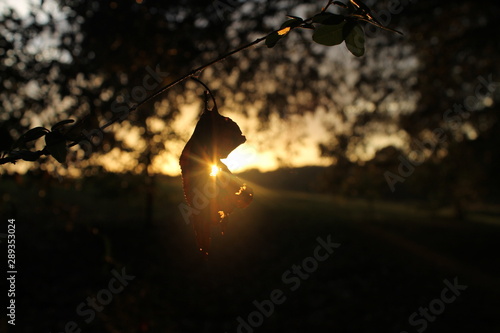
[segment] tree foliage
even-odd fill
[[[25,20],[8,11],[1,22],[2,111],[0,131],[4,163],[19,159],[33,160],[35,168],[50,153],[42,137],[25,142],[23,147],[14,145],[33,127],[47,127],[62,120],[77,120],[58,129],[68,146],[79,140],[101,142],[91,148],[93,152],[107,153],[115,149],[134,153],[135,171],[146,172],[156,156],[167,149],[177,134],[168,125],[179,113],[179,106],[195,100],[197,94],[179,90],[162,94],[136,111],[132,108],[141,100],[132,96],[133,87],[142,86],[147,66],[166,74],[158,88],[223,55],[262,38],[268,48],[254,48],[248,52],[238,52],[204,70],[203,75],[218,92],[223,112],[224,105],[244,114],[255,108],[264,128],[273,114],[285,119],[324,109],[328,111],[331,138],[321,145],[323,154],[332,158],[339,174],[350,166],[357,167],[367,162],[356,158],[359,152],[372,150],[367,156],[375,161],[379,152],[392,145],[404,155],[410,153],[413,140],[422,140],[435,129],[443,128],[447,138],[403,186],[415,189],[420,176],[435,180],[441,174],[432,171],[440,166],[448,172],[440,196],[446,200],[448,192],[465,193],[465,187],[473,183],[478,193],[493,193],[499,177],[492,171],[499,161],[495,148],[498,139],[497,92],[475,105],[474,112],[450,115],[461,122],[450,122],[443,118],[447,110],[473,96],[478,77],[492,75],[496,82],[498,46],[492,35],[499,29],[495,22],[499,7],[486,1],[403,2],[395,14],[390,1],[377,2],[373,11],[355,0],[348,3],[329,2],[320,11],[316,2],[239,2],[228,2],[222,9],[202,1],[192,0],[174,3],[77,1],[61,3],[57,11],[46,3]],[[132,146],[113,130],[102,131],[102,138],[92,131],[111,121],[121,122],[120,128],[138,128],[143,145]],[[395,43],[396,34],[383,34],[375,30],[387,25],[397,26],[409,32]],[[378,134],[401,138],[401,144],[390,143],[370,148]],[[323,44],[344,44],[350,52],[364,57],[348,58],[341,52],[346,48],[324,48],[311,42],[311,38]],[[467,172],[463,156],[476,156],[475,172]],[[128,108],[117,120],[112,110],[113,103]],[[62,160],[64,155],[50,134],[51,149]],[[152,125],[153,118],[168,126],[162,132]],[[488,187],[481,183],[480,173],[490,174]],[[387,169],[378,168],[374,175],[378,180]],[[68,160],[75,161],[75,149],[69,149]],[[344,188],[332,182],[331,189]],[[41,37],[47,46],[40,48]]]
[[[152,50],[155,55],[163,56],[165,52],[162,46],[165,42],[162,32],[173,28],[157,19],[152,19],[156,15],[188,15],[189,19],[182,20],[182,24],[189,22],[196,28],[197,15],[190,11],[184,12],[184,7],[163,8],[132,5],[131,9],[124,5],[113,2],[106,3],[96,2],[75,2],[69,11],[67,6],[68,20],[75,26],[80,25],[79,30],[59,32],[62,42],[69,45],[59,45],[59,54],[68,55],[72,60],[81,59],[81,63],[75,62],[77,66],[72,67],[72,71],[83,84],[78,84],[74,89],[81,92],[73,106],[81,108],[80,99],[84,99],[91,115],[109,120],[97,129],[101,131],[113,123],[126,119],[129,113],[151,100],[144,88],[119,95],[119,81],[130,83],[139,82],[140,75],[133,69],[143,67],[155,57],[145,50]],[[329,1],[320,13],[306,19],[294,16],[283,23],[279,29],[267,35],[228,53],[190,72],[171,84],[163,87],[152,96],[157,96],[179,82],[198,73],[198,71],[264,40],[269,48],[273,47],[292,30],[299,28],[315,30],[311,38],[318,43],[331,46],[339,44],[345,40],[347,47],[355,56],[364,55],[364,41],[363,30],[356,21],[362,20],[373,23],[369,13],[364,10],[360,11],[356,1],[352,1],[346,6],[338,2]],[[87,135],[88,129],[77,123],[66,131],[57,130],[52,132],[40,127],[27,132],[29,140],[23,135],[15,142],[27,143],[46,135],[46,144],[43,149],[32,151],[23,149],[18,145],[4,148],[5,157],[1,159],[2,164],[20,159],[32,161],[43,155],[51,155],[58,161],[62,163],[66,161],[67,149],[86,140],[92,144],[92,136]],[[153,156],[163,149],[155,149],[155,143],[164,142],[169,138],[162,137],[161,133],[154,133],[149,129],[147,120],[158,111],[151,107],[143,111],[134,113],[130,121],[144,129],[142,136],[146,142],[146,149],[138,158],[139,163],[143,164],[147,170]],[[74,79],[65,75],[57,76],[55,97],[75,99],[70,88]],[[150,36],[146,45],[147,49],[136,50],[134,38],[140,38],[145,35]],[[331,5],[345,6],[347,13],[342,15],[326,12]],[[140,22],[136,17],[141,14],[155,23],[153,27],[130,22]],[[119,98],[123,101],[125,116],[116,114],[116,102]],[[163,114],[162,120],[170,120],[176,112],[175,106]],[[62,62],[51,61],[51,70],[62,71]],[[110,33],[103,36],[97,29],[107,25],[111,27]],[[182,50],[186,52],[195,51],[196,47],[183,44]],[[128,59],[128,70],[132,63],[132,71],[120,72]],[[50,19],[42,29],[55,29]],[[82,32],[86,34],[77,45],[72,44],[81,37]],[[57,124],[68,125],[72,120],[68,119]],[[15,15],[11,11],[9,20],[16,21]],[[155,74],[168,76],[170,72],[163,71]],[[170,53],[177,55],[177,49],[173,48]],[[92,81],[101,81],[102,83],[94,86]],[[146,80],[143,76],[142,85],[146,86]],[[82,23],[83,12],[87,17]],[[116,57],[120,57],[121,61],[116,63]],[[204,35],[209,29],[202,29]],[[40,136],[33,138],[33,132]],[[104,91],[108,95],[103,99]],[[104,51],[96,54],[96,50]],[[147,30],[153,28],[153,33]]]

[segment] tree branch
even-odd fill
[[[286,35],[292,30],[299,28],[315,29],[312,23],[317,21],[313,20],[320,15],[327,15],[326,11],[332,4],[340,7],[343,3],[337,1],[329,0],[319,13],[304,20],[298,17],[290,16],[292,19],[284,23],[280,28],[269,33],[268,34],[218,57],[209,62],[194,69],[185,75],[166,85],[150,95],[142,101],[134,105],[128,109],[127,115],[183,81],[195,76],[200,72],[209,67],[233,55],[260,43],[269,38],[266,42],[268,47],[273,47],[277,41]],[[33,161],[43,155],[51,155],[50,151],[46,148],[45,149],[33,152],[27,151],[10,151],[7,157],[0,158],[0,165],[7,163],[14,163],[20,159],[29,161]],[[70,148],[88,139],[88,138],[82,135],[75,139],[69,139],[58,133],[57,138],[53,139],[50,145],[55,145],[72,141],[70,144],[66,145],[66,149]],[[399,33],[399,32],[385,27],[369,19],[369,15],[363,11],[363,15],[359,14],[349,16],[375,25],[380,28]],[[98,128],[102,131],[108,127],[124,118],[122,114],[120,117],[116,116]],[[335,45],[339,43],[333,43],[315,40],[313,34],[313,40],[324,45]],[[346,44],[351,52],[358,56],[349,46],[346,39]],[[341,15],[329,14],[335,17],[343,16]],[[65,154],[58,159],[64,160]],[[50,136],[52,133],[47,130]]]

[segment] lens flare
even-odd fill
[[[213,177],[217,176],[218,172],[219,174],[220,168],[216,165],[212,165],[211,167],[211,171],[209,175]]]

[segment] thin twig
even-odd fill
[[[134,111],[141,106],[150,101],[174,86],[186,80],[195,76],[199,72],[235,54],[253,46],[265,40],[271,35],[280,31],[282,29],[278,29],[271,32],[266,35],[255,40],[254,41],[239,47],[223,55],[222,55],[207,63],[194,69],[188,73],[174,81],[162,87],[142,101],[129,108],[127,114]],[[115,117],[98,128],[102,131],[123,118],[121,117]],[[2,158],[0,158],[0,165],[11,162],[14,163],[20,158],[13,156]],[[301,25],[294,27],[290,27],[290,30],[298,28],[307,23],[313,22],[313,16],[303,21]],[[82,138],[67,145],[67,148],[71,148],[88,138]],[[324,13],[333,2],[333,0],[328,0],[327,5],[322,9],[321,13]],[[46,151],[37,151],[44,155]],[[212,94],[214,101],[215,104],[215,100]]]
[[[142,101],[131,107],[128,111],[132,112],[141,106],[155,98],[169,89],[182,82],[194,76],[199,72],[235,54],[259,43],[266,39],[269,35],[278,31],[280,31],[276,30],[267,35],[263,37],[259,38],[252,42],[242,46],[207,63],[193,70],[187,74],[165,86],[159,89],[159,90],[152,94]],[[107,123],[101,127],[101,130],[107,128],[118,120],[117,118],[111,120]]]
[[[276,30],[263,37],[257,39],[252,42],[242,46],[207,63],[191,71],[183,76],[161,88],[157,91],[152,94],[142,101],[136,104],[129,108],[128,113],[135,111],[139,107],[152,100],[169,89],[182,82],[194,76],[199,72],[229,57],[235,54],[259,43],[266,39],[270,35],[278,31],[280,31]],[[122,117],[115,117],[100,127],[101,131],[105,129],[118,121]],[[68,145],[68,148],[72,147],[80,143],[84,139],[77,141],[75,141]]]
[[[216,110],[218,109],[217,106],[216,100],[214,95],[207,85],[197,78],[195,77],[191,77],[191,79],[197,82],[203,86],[206,90],[206,94],[209,94],[213,101],[214,105],[214,109]],[[205,104],[205,109],[208,109],[208,98],[206,98]]]
[[[249,43],[239,47],[233,50],[228,53],[218,57],[215,59],[191,71],[183,76],[161,88],[157,91],[149,96],[144,100],[129,108],[128,113],[135,111],[139,107],[152,100],[169,89],[182,82],[194,76],[199,72],[235,54],[253,46],[263,41],[270,35],[279,31],[279,29],[272,32]],[[10,157],[0,158],[0,164],[10,163],[14,163],[20,158],[13,156],[8,156]],[[120,117],[115,117],[103,125],[98,128],[102,131],[116,122],[122,118]],[[75,146],[88,138],[82,138],[79,140],[77,140],[67,145],[67,149]]]

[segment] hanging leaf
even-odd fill
[[[287,34],[288,34],[288,33],[291,29],[290,27],[286,27],[278,31],[277,32],[279,36],[283,36]]]
[[[64,120],[59,122],[52,126],[51,130],[54,131],[55,131],[64,126],[65,125],[69,124],[74,122],[74,120],[70,119],[66,120]]]
[[[48,133],[45,137],[46,144],[46,148],[50,153],[59,163],[63,163],[66,161],[67,153],[66,141],[63,135],[57,131]]]
[[[365,35],[362,27],[356,22],[349,22],[345,24],[344,29],[345,42],[348,49],[352,54],[358,57],[363,56],[365,52]]]
[[[94,111],[89,113],[68,128],[64,134],[66,139],[70,141],[77,141],[81,140],[85,138],[82,133],[85,130],[90,131],[96,128],[99,128],[99,122],[97,116]]]
[[[343,16],[325,12],[326,13],[321,13],[314,16],[313,18],[313,22],[316,23],[320,23],[324,25],[335,25],[339,24],[344,21],[344,17]]]
[[[228,168],[220,160],[224,158],[237,147],[246,141],[238,125],[229,118],[219,114],[216,107],[212,110],[208,109],[205,102],[205,109],[199,120],[191,137],[184,148],[179,161],[181,168],[184,193],[188,205],[180,206],[181,212],[185,219],[193,225],[197,243],[200,250],[203,254],[208,254],[211,237],[211,230],[213,226],[220,226],[223,232],[228,216],[237,208],[245,208],[253,199],[253,191],[230,172]]]
[[[283,36],[279,35],[276,31],[268,36],[267,37],[265,41],[266,46],[269,48],[273,48],[276,44]]]
[[[314,30],[313,36],[313,40],[317,43],[328,46],[338,45],[344,40],[343,33],[343,28],[346,22],[344,21],[336,25],[321,25]]]
[[[21,151],[16,151],[12,152],[9,154],[11,157],[15,157],[17,159],[21,159],[23,160],[32,162],[35,161],[40,158],[40,157],[42,153],[40,151],[32,152],[34,151],[24,150],[19,150]]]
[[[316,27],[312,24],[310,23],[306,23],[302,25],[301,28],[314,30],[315,28]]]
[[[286,35],[290,31],[294,28],[298,27],[299,26],[303,23],[303,19],[302,19],[298,17],[293,17],[293,18],[286,21],[281,25],[280,30],[277,31],[271,34],[266,38],[265,43],[268,48],[271,48],[275,46],[278,41]]]
[[[301,25],[303,21],[303,19],[298,17],[295,17],[289,16],[292,17],[292,18],[286,21],[281,25],[280,29],[282,29],[288,27],[293,28],[297,27]]]
[[[22,147],[28,142],[33,141],[49,133],[49,130],[43,127],[36,127],[32,129],[22,135],[14,144],[12,148],[13,149],[17,148]]]
[[[333,4],[340,7],[340,8],[347,9],[350,7],[342,2],[338,1],[333,1]]]

